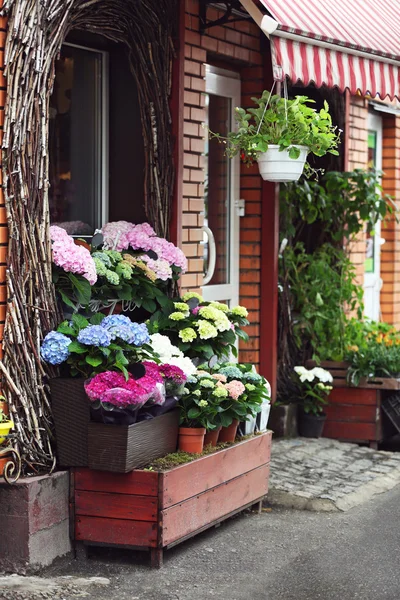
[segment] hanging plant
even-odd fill
[[[308,105],[315,101],[305,96],[297,96],[292,101],[264,90],[261,98],[251,98],[258,107],[245,110],[239,107],[235,108],[235,117],[238,124],[237,130],[229,133],[226,138],[211,132],[210,136],[226,144],[226,154],[231,158],[239,154],[243,162],[250,165],[257,161],[259,165],[260,173],[264,180],[282,182],[297,181],[302,174],[308,153],[321,157],[328,153],[338,155],[339,134],[336,126],[333,126],[328,104],[324,101],[324,108],[318,111]]]

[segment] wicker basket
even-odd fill
[[[57,449],[57,455],[60,466],[67,467],[85,467],[88,463],[88,455],[87,430],[90,419],[90,405],[84,389],[84,378],[55,378],[49,381],[51,392],[51,401],[56,431]]]
[[[178,433],[179,417],[179,410],[174,410],[155,418],[130,425],[112,425],[90,422],[88,426],[88,465],[90,469],[125,473],[143,467],[150,462],[176,450]]]

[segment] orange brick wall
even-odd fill
[[[386,226],[382,224],[381,236],[386,240],[381,249],[381,276],[383,280],[383,285],[381,293],[381,304],[382,320],[393,324],[400,328],[400,226],[393,217]],[[391,195],[396,203],[400,203],[400,116],[384,115],[383,122],[383,186],[384,192]]]
[[[365,169],[368,162],[368,130],[367,126],[368,110],[368,106],[367,102],[363,97],[351,96],[350,103],[350,115],[348,149],[348,168],[350,171],[356,169]],[[357,282],[362,286],[364,282],[364,267],[366,236],[362,232],[358,237],[357,241],[352,244],[350,252],[352,260],[356,267],[356,272]]]
[[[189,268],[182,281],[183,290],[201,288],[203,280],[203,248],[201,243],[204,208],[203,198],[204,190],[203,154],[205,149],[203,122],[205,118],[202,95],[205,90],[205,61],[240,72],[242,87],[242,105],[250,104],[251,96],[261,94],[263,87],[262,56],[260,52],[260,29],[250,21],[212,27],[206,35],[199,35],[199,0],[185,0],[186,14],[185,56],[184,161],[184,177],[182,231],[183,249],[189,261]],[[251,325],[247,328],[251,342],[241,347],[240,360],[257,364],[259,360],[260,279],[261,253],[261,181],[257,167],[249,169],[242,165],[240,197],[246,200],[246,214],[240,221],[240,302],[249,309]],[[208,9],[207,18],[214,19],[221,15],[217,9]]]
[[[7,222],[4,195],[2,184],[2,172],[0,167],[0,258],[0,343],[2,341],[5,319],[7,294],[6,285],[6,266],[7,258],[8,236]],[[6,94],[6,81],[3,74],[4,68],[4,50],[6,35],[7,19],[1,16],[0,21],[0,143],[3,136],[4,109]],[[3,356],[3,352],[0,344],[0,360]]]

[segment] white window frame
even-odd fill
[[[381,316],[380,303],[380,293],[382,285],[381,272],[381,246],[382,242],[381,233],[381,220],[376,223],[374,230],[374,271],[370,273],[364,272],[364,315],[373,320],[379,321]],[[377,134],[376,160],[375,169],[381,172],[382,168],[383,136],[383,126],[382,117],[371,112],[368,115],[367,131],[375,131]]]
[[[237,203],[240,196],[240,161],[239,157],[231,158],[230,185],[230,222],[231,226],[230,237],[230,283],[211,285],[207,284],[202,287],[202,294],[205,300],[226,301],[232,306],[238,305],[239,299],[239,255],[240,255],[239,244],[240,218]],[[206,93],[211,95],[213,94],[231,99],[232,108],[231,121],[231,130],[235,130],[236,122],[234,118],[234,108],[241,105],[241,83],[239,74],[237,73],[206,65]]]
[[[98,125],[97,139],[101,141],[99,147],[101,158],[99,162],[99,186],[101,191],[97,202],[96,213],[97,211],[95,229],[99,229],[108,221],[109,211],[109,52],[93,47],[66,42],[62,45],[95,53],[101,56],[101,102],[100,117]],[[74,236],[78,238],[83,236]]]

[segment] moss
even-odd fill
[[[189,463],[204,456],[209,455],[249,439],[259,434],[253,434],[251,435],[247,435],[236,439],[235,442],[227,443],[221,443],[214,447],[210,445],[206,446],[201,454],[195,454],[179,451],[172,453],[160,458],[156,459],[144,468],[144,470],[151,471],[165,471],[181,465]]]

